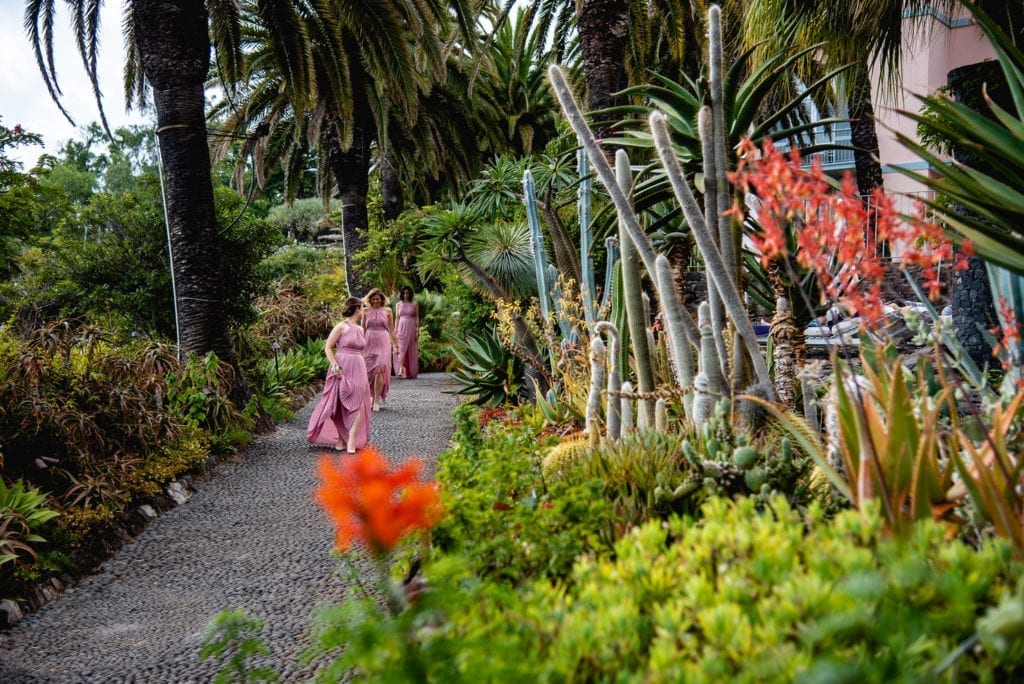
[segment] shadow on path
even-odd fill
[[[237,459],[221,464],[206,478],[196,483],[196,491],[189,502],[160,516],[102,566],[99,571],[0,635],[0,683],[40,682],[212,682],[218,664],[197,659],[203,632],[212,618],[223,609],[241,609],[266,622],[262,635],[271,653],[266,663],[282,672],[285,681],[301,681],[312,675],[312,667],[300,671],[296,658],[308,644],[306,632],[312,610],[320,603],[341,599],[345,589],[334,575],[338,564],[331,554],[333,528],[312,499],[317,457],[326,451],[307,445],[304,428],[319,395],[299,412],[297,418],[262,436]],[[389,401],[371,420],[371,442],[395,464],[413,456],[423,457],[432,473],[435,457],[449,445],[455,397],[442,391],[452,387],[443,374],[424,374],[415,380],[393,379]]]

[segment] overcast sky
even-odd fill
[[[0,119],[8,128],[20,123],[26,130],[43,135],[45,147],[28,147],[15,150],[11,156],[22,161],[27,170],[43,152],[55,153],[63,142],[75,137],[75,129],[62,115],[48,94],[23,25],[25,0],[0,0]],[[132,124],[149,124],[151,119],[138,113],[126,114],[121,82],[124,50],[121,32],[122,4],[121,0],[105,0],[101,20],[101,41],[99,53],[99,78],[106,114],[112,128]],[[54,49],[59,85],[63,92],[62,102],[77,124],[82,126],[99,119],[96,103],[70,29],[70,17],[64,2],[57,2]]]

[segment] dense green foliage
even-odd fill
[[[537,443],[525,423],[486,421],[488,415],[465,406],[456,412],[456,446],[444,455],[439,476],[447,493],[447,517],[435,531],[430,561],[423,569],[431,587],[399,615],[385,615],[372,599],[354,599],[319,612],[316,653],[346,646],[342,655],[322,673],[326,680],[352,668],[374,681],[691,681],[695,682],[828,681],[934,681],[947,670],[970,681],[1003,681],[1020,675],[1023,654],[1006,639],[1021,623],[1014,616],[1013,585],[1021,569],[1005,541],[987,541],[978,549],[948,539],[940,525],[924,521],[904,540],[889,537],[877,512],[846,511],[831,519],[818,506],[797,510],[780,496],[734,500],[711,497],[690,516],[652,512],[649,522],[624,530],[612,548],[597,528],[616,520],[605,483],[596,480],[575,485],[539,479]],[[988,635],[986,648],[960,649],[978,630]]]

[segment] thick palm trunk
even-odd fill
[[[333,137],[330,153],[330,163],[342,204],[343,244],[347,285],[352,296],[362,296],[373,286],[364,280],[362,274],[353,264],[353,256],[366,248],[368,227],[367,198],[369,188],[368,175],[370,163],[370,150],[369,129],[358,119],[354,126],[352,144],[347,151],[341,148],[337,134]]]
[[[205,6],[202,0],[135,0],[131,4],[131,19],[145,75],[151,87],[157,118],[157,130],[165,181],[166,210],[170,236],[177,300],[178,327],[182,351],[201,354],[212,352],[238,370],[237,359],[232,348],[225,313],[223,280],[211,177],[211,164],[206,134],[204,82],[208,72],[210,47]],[[239,373],[233,399],[242,399],[246,393]]]
[[[590,112],[606,108],[614,104],[613,94],[629,85],[624,80],[624,68],[626,48],[629,36],[629,13],[627,0],[582,0],[579,7],[577,22],[585,76],[588,90]],[[610,130],[608,125],[595,122],[594,131],[598,139],[608,137]]]
[[[392,152],[388,150],[379,156],[379,164],[383,210],[383,216],[385,220],[390,221],[395,219],[401,214],[404,207],[404,202],[402,188],[398,173],[397,162]]]
[[[866,69],[863,65],[852,68],[850,77],[849,110],[852,145],[856,148],[854,152],[855,171],[858,191],[862,196],[868,196],[874,189],[883,186],[883,176],[879,158],[879,147],[872,101],[871,83]]]

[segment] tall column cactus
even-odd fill
[[[621,253],[619,246],[618,237],[610,236],[605,239],[606,260],[605,267],[604,290],[603,288],[602,297],[599,307],[603,311],[611,301],[612,291],[613,277],[616,265],[619,261]]]
[[[770,385],[770,377],[743,300],[732,274],[726,266],[712,234],[689,185],[681,165],[673,149],[665,116],[659,112],[653,112],[648,119],[658,155],[702,256],[709,275],[723,299],[723,303],[747,351],[758,382]]]
[[[613,171],[586,122],[560,68],[553,64],[549,69],[549,74],[554,90],[567,119],[587,153],[593,167],[616,207],[617,212],[648,272],[652,274],[657,273],[656,262],[657,255],[649,238],[641,227],[628,197],[619,188]],[[666,335],[681,340],[699,340],[696,324],[685,309],[678,292],[674,286],[669,288],[658,287],[660,309],[664,311],[675,310],[679,312],[678,327],[672,327],[666,317]],[[685,392],[692,386],[692,376],[686,375],[685,368],[692,368],[692,354],[688,345],[677,343],[670,344],[670,350],[683,348],[690,357],[689,365],[673,355],[672,361],[678,386]]]
[[[715,153],[716,141],[711,110],[705,107],[700,110],[698,117],[698,130],[701,138],[704,175],[704,214],[710,223],[713,217],[718,217],[722,208],[718,205],[720,198],[718,191],[719,181],[728,182],[723,178],[719,177]],[[718,351],[718,361],[720,365],[720,376],[730,378],[730,366],[726,341],[726,319],[722,296],[713,280],[708,278],[708,300],[713,337]],[[720,232],[720,226],[716,226],[718,233],[715,240],[723,254],[723,260],[729,269],[729,261],[724,255],[723,237]]]
[[[601,406],[601,391],[605,381],[605,373],[606,351],[605,346],[600,336],[595,335],[591,340],[590,347],[591,379],[585,418],[586,429],[592,446],[597,446],[600,442],[600,422],[602,413]]]
[[[595,324],[595,330],[598,334],[603,332],[608,335],[607,374],[607,385],[608,393],[606,402],[607,408],[607,436],[610,441],[619,441],[621,434],[621,406],[619,395],[621,391],[621,377],[617,368],[617,362],[619,342],[619,332],[615,325],[607,321],[600,321]]]
[[[592,218],[591,187],[592,183],[586,154],[582,149],[577,151],[577,160],[578,172],[580,180],[578,188],[578,211],[580,235],[580,253],[581,281],[580,285],[584,316],[588,330],[592,335],[597,317],[595,311],[595,300],[596,296],[593,261],[591,253],[593,239]]]
[[[629,338],[635,364],[638,390],[643,395],[648,395],[654,392],[655,388],[651,349],[648,343],[647,331],[648,321],[643,300],[643,293],[637,251],[630,236],[620,220],[619,231],[620,246],[622,254],[622,283],[629,330]],[[616,179],[621,191],[628,196],[632,191],[632,173],[625,153],[616,155]],[[648,398],[640,398],[638,402],[638,414],[637,423],[639,427],[645,428],[654,424],[654,402]]]
[[[621,387],[622,395],[620,399],[621,429],[621,435],[625,435],[634,429],[633,404],[632,400],[630,396],[633,392],[633,386],[628,380],[623,382]]]
[[[547,282],[551,283],[551,291],[552,295],[551,300],[556,320],[563,340],[572,340],[574,336],[574,332],[571,324],[563,313],[562,305],[564,300],[562,291],[558,279],[558,272],[554,265],[547,265]]]

